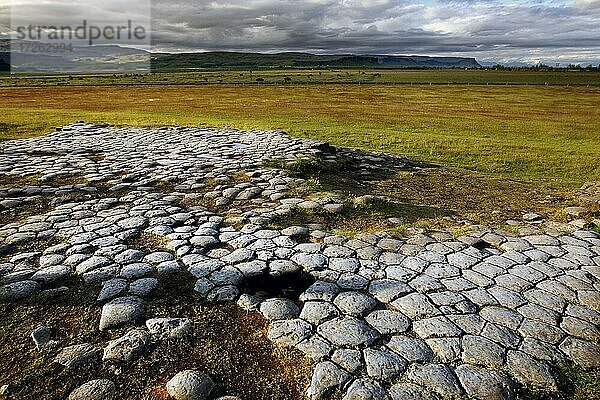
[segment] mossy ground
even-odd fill
[[[525,400],[600,400],[600,371],[587,371],[573,364],[566,365],[554,366],[553,371],[556,378],[559,391],[556,393],[549,393],[541,389],[523,388],[519,390],[518,398]]]
[[[409,227],[431,229],[452,228],[464,221],[491,226],[504,225],[508,219],[520,219],[523,213],[536,212],[544,217],[556,220],[560,210],[575,200],[572,193],[568,191],[495,177],[471,171],[437,166],[428,164],[407,162],[402,166],[394,168],[384,162],[379,169],[363,171],[351,160],[340,157],[327,163],[323,157],[288,162],[281,160],[272,160],[266,163],[267,167],[283,169],[291,176],[306,179],[305,183],[295,189],[295,195],[316,198],[334,195],[344,200],[345,208],[341,213],[335,214],[322,211],[296,210],[291,217],[284,217],[274,222],[274,228],[292,224],[304,225],[312,223],[323,224],[327,229],[349,234],[362,232],[393,231],[402,233]],[[389,198],[369,204],[359,204],[354,199],[365,195],[377,195]],[[391,217],[397,220],[392,224],[388,221]]]

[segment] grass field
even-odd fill
[[[20,88],[0,88],[0,138],[7,139],[34,136],[76,120],[145,126],[178,125],[230,127],[246,129],[281,129],[298,136],[325,140],[337,145],[401,154],[420,160],[465,168],[519,180],[531,180],[555,186],[575,187],[586,181],[600,179],[600,88],[569,87],[427,86],[370,86],[342,85],[320,86],[245,86],[220,85],[216,86],[146,86],[124,87],[115,86]]]
[[[561,85],[600,86],[600,73],[580,71],[536,71],[470,70],[453,69],[441,70],[395,70],[379,69],[375,70],[361,69],[342,69],[340,70],[271,70],[253,71],[239,70],[221,71],[202,70],[191,72],[115,75],[31,76],[15,75],[11,77],[0,77],[0,87],[27,86],[31,87],[46,86],[81,85],[104,85],[185,84],[189,85],[204,84],[337,84],[341,83],[358,84],[474,84]]]

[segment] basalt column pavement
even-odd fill
[[[269,320],[268,338],[274,342],[299,349],[314,361],[314,375],[306,397],[318,400],[339,389],[346,399],[454,399],[462,396],[483,399],[512,399],[518,385],[537,386],[552,391],[558,387],[552,366],[573,363],[587,369],[600,368],[600,235],[582,230],[566,234],[554,231],[521,237],[508,236],[486,228],[459,239],[444,233],[423,234],[400,240],[381,234],[364,233],[348,239],[312,227],[290,226],[283,229],[269,229],[273,220],[283,221],[297,209],[322,209],[337,213],[345,204],[335,196],[313,199],[297,198],[295,189],[305,181],[288,176],[285,171],[263,167],[268,160],[318,157],[334,159],[321,143],[293,138],[279,132],[180,128],[136,129],[77,123],[38,138],[6,142],[0,145],[0,174],[22,178],[35,175],[41,184],[0,188],[0,203],[5,211],[48,197],[50,206],[41,213],[0,226],[2,252],[10,256],[0,267],[0,301],[19,302],[34,296],[51,296],[70,289],[61,282],[103,283],[98,299],[103,305],[99,330],[132,325],[125,337],[104,344],[82,344],[64,349],[55,361],[67,366],[104,348],[104,359],[133,361],[147,341],[179,334],[190,327],[184,314],[162,321],[143,315],[143,306],[158,283],[157,277],[184,270],[196,281],[195,291],[212,303],[233,302],[250,311],[256,310]],[[301,273],[313,280],[298,298],[267,298],[243,292],[244,281],[261,276],[281,277]],[[149,252],[134,246],[141,234],[163,239],[165,250]],[[42,184],[67,173],[85,177],[84,183],[56,186]],[[353,161],[367,169],[379,160],[377,154]],[[94,382],[110,393],[110,382]]]

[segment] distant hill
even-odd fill
[[[108,45],[73,47],[72,51],[41,53],[22,52],[23,46],[33,42],[14,41],[10,58],[8,53],[11,43],[7,40],[0,40],[0,71],[8,71],[12,60],[13,72],[58,73],[109,73],[138,71],[142,72],[150,66],[153,72],[189,71],[201,69],[295,69],[360,68],[481,68],[480,64],[473,58],[412,56],[366,55],[317,55],[306,53],[296,53],[290,52],[273,54],[228,52],[182,53],[150,53],[144,50]]]
[[[272,54],[221,52],[207,52],[205,53],[154,53],[151,58],[153,71],[179,71],[199,69],[217,69],[221,68],[236,69],[264,69],[307,68],[481,68],[480,64],[473,58],[449,57],[368,55],[317,55],[306,53],[282,53]]]
[[[115,73],[136,71],[147,72],[150,65],[150,53],[144,50],[121,47],[116,45],[88,46],[74,46],[68,51],[33,52],[24,50],[28,44],[32,44],[35,42],[21,41],[13,41],[11,48],[9,40],[0,40],[0,72],[5,64],[12,65],[12,71],[18,73]],[[12,50],[9,57],[8,49]]]

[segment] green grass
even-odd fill
[[[552,85],[583,85],[600,86],[600,73],[580,71],[500,71],[492,69],[486,70],[471,70],[451,69],[441,70],[427,69],[423,70],[391,69],[332,69],[330,70],[266,70],[260,71],[228,70],[204,70],[197,72],[179,72],[144,74],[110,75],[35,76],[27,76],[17,75],[0,77],[0,86],[33,86],[98,85],[138,85],[151,84],[155,85],[182,84],[194,85],[203,84],[324,84],[341,83],[364,84],[464,84],[484,85],[489,84]]]
[[[519,235],[521,227],[512,225],[503,224],[503,225],[498,226],[498,230],[499,229],[508,233],[511,233],[515,235]]]
[[[50,131],[54,127],[82,119],[93,122],[147,126],[176,125],[229,127],[245,129],[281,129],[293,135],[329,141],[334,145],[389,152],[444,165],[461,167],[512,179],[537,181],[556,186],[576,187],[586,181],[600,180],[600,89],[575,87],[423,86],[372,86],[342,85],[320,86],[173,86],[8,88],[0,89],[0,139],[31,137]]]
[[[468,235],[472,230],[472,228],[467,226],[468,227],[460,227],[455,229],[450,233],[456,238],[458,238],[462,236]]]
[[[447,212],[439,209],[407,203],[380,201],[370,204],[358,204],[348,197],[344,204],[344,208],[341,212],[336,214],[321,210],[295,210],[292,215],[283,217],[274,221],[272,227],[279,229],[293,225],[304,226],[310,224],[322,224],[325,230],[335,232],[340,235],[353,236],[362,232],[379,232],[386,231],[390,233],[404,234],[410,225],[423,220],[433,220],[450,214]],[[400,219],[403,223],[398,226],[393,226],[387,221],[390,217]]]

